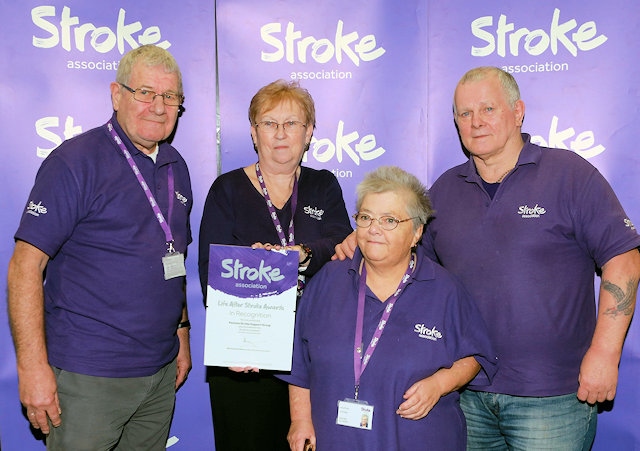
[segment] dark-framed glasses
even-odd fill
[[[144,88],[134,89],[122,83],[119,84],[132,93],[135,100],[145,103],[152,103],[158,95],[162,98],[164,104],[168,106],[180,106],[184,101],[184,96],[170,91],[162,93],[157,93],[154,91]]]
[[[303,131],[308,125],[299,121],[286,121],[282,124],[272,121],[267,120],[255,123],[256,127],[268,133],[276,133],[280,126],[282,126],[283,130],[288,133],[297,133]]]
[[[400,220],[392,216],[382,216],[379,218],[375,218],[368,214],[364,213],[355,213],[353,217],[357,226],[361,228],[367,228],[371,225],[374,220],[378,222],[379,226],[384,230],[390,231],[394,229],[401,223],[412,220],[417,218],[409,218]]]

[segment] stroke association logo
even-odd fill
[[[528,205],[523,205],[518,208],[517,213],[519,215],[524,219],[533,218],[539,218],[546,213],[546,209],[537,204],[533,207],[529,207]]]
[[[321,220],[324,213],[324,209],[319,209],[315,207],[309,206],[305,206],[304,209],[305,214],[309,215],[310,217],[320,221]]]
[[[417,334],[419,338],[427,339],[429,340],[436,341],[443,338],[443,334],[434,326],[429,328],[423,323],[421,324],[415,324],[413,331]]]
[[[260,28],[260,38],[270,48],[261,52],[261,61],[269,63],[278,62],[284,60],[291,64],[313,62],[321,64],[329,64],[333,62],[341,64],[345,61],[350,61],[355,67],[359,67],[361,63],[373,61],[383,56],[387,52],[384,48],[378,45],[375,34],[367,34],[361,37],[357,30],[346,32],[343,20],[337,20],[336,30],[331,39],[323,37],[307,36],[303,35],[302,31],[296,30],[296,25],[290,21],[286,25],[283,35],[283,25],[277,22],[267,23]],[[350,79],[354,77],[351,71],[323,70],[317,71],[306,71],[294,72],[290,75],[292,79]]]
[[[487,44],[482,47],[471,46],[471,55],[481,57],[490,55],[497,51],[498,56],[505,57],[507,49],[512,56],[518,56],[520,48],[532,56],[538,56],[550,49],[552,54],[556,55],[561,47],[567,50],[572,56],[576,57],[579,51],[590,51],[604,44],[609,39],[605,35],[597,33],[597,25],[595,21],[588,21],[582,24],[575,30],[577,22],[574,18],[560,23],[560,9],[555,7],[548,32],[542,28],[531,30],[525,27],[515,28],[515,23],[507,23],[507,17],[504,13],[499,16],[495,30],[488,28],[493,26],[493,16],[484,16],[473,20],[471,24],[472,34]]]
[[[187,197],[186,197],[179,192],[180,191],[175,191],[175,195],[177,200],[184,206],[186,206],[188,201]]]
[[[116,48],[121,55],[126,52],[125,43],[132,49],[145,44],[153,44],[166,49],[172,45],[168,40],[163,40],[160,27],[156,25],[149,26],[143,29],[141,21],[127,22],[125,8],[119,8],[114,29],[107,26],[97,26],[90,22],[83,20],[78,16],[73,16],[69,7],[65,5],[58,16],[56,6],[46,5],[34,7],[31,11],[31,20],[38,30],[32,35],[32,43],[34,47],[48,49],[60,46],[69,53],[73,50],[81,52],[91,49],[100,54],[105,54]],[[97,69],[108,69],[105,67],[93,67]]]
[[[30,214],[34,216],[39,217],[40,215],[44,215],[48,212],[46,207],[42,205],[42,201],[35,203],[35,202],[31,200],[29,202],[27,206],[26,213]]]

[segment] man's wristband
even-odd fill
[[[180,322],[177,327],[177,329],[186,328],[190,329],[191,327],[190,321],[189,320],[185,320],[187,321]]]

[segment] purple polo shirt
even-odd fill
[[[394,412],[403,401],[403,394],[416,382],[466,356],[475,356],[483,368],[474,382],[485,384],[494,371],[495,359],[485,327],[476,308],[461,285],[445,270],[426,257],[419,248],[417,266],[410,281],[396,303],[373,355],[361,378],[359,398],[374,406],[372,430],[363,430],[336,424],[338,400],[354,397],[354,372],[353,351],[355,332],[359,275],[358,270],[362,256],[358,250],[353,260],[329,262],[312,278],[306,288],[297,313],[293,363],[291,375],[281,377],[291,384],[310,389],[313,422],[317,437],[318,449],[341,450],[365,449],[387,451],[426,448],[436,450],[464,450],[466,445],[465,421],[459,406],[459,394],[455,392],[441,398],[428,415],[420,420],[403,419]],[[366,289],[363,341],[368,344],[386,306]]]
[[[492,200],[486,192],[472,160],[449,170],[436,181],[430,190],[436,216],[429,225],[422,242],[429,254],[460,279],[478,305],[499,358],[499,369],[491,384],[478,389],[486,391],[523,396],[551,396],[571,393],[577,390],[580,363],[592,339],[596,318],[595,312],[594,271],[613,257],[640,245],[640,238],[606,180],[590,163],[571,151],[543,148],[529,142],[529,135],[522,135],[525,142],[516,167],[500,184]]]
[[[104,125],[66,141],[49,155],[41,165],[15,238],[32,244],[50,257],[46,272],[45,291],[45,319],[48,354],[51,365],[70,371],[88,375],[111,377],[134,377],[151,375],[175,357],[179,347],[176,332],[184,301],[184,276],[164,281],[162,258],[166,253],[165,235],[135,175]],[[193,202],[187,165],[177,151],[167,143],[161,143],[156,163],[133,146],[113,115],[112,123],[129,150],[171,227],[177,250],[184,253],[191,238],[188,216]],[[173,194],[168,192],[168,166],[173,168],[175,185]],[[168,218],[169,195],[173,198],[172,217]]]

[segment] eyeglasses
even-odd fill
[[[259,128],[268,133],[276,133],[280,126],[282,126],[283,130],[288,133],[297,133],[307,128],[307,124],[303,123],[299,121],[287,121],[281,124],[274,121],[266,121],[262,121],[255,124],[256,127]]]
[[[363,228],[367,228],[371,225],[374,220],[378,222],[379,226],[384,230],[390,231],[395,229],[400,223],[416,219],[415,217],[402,220],[396,218],[391,216],[383,216],[379,218],[374,218],[368,214],[362,213],[357,213],[352,216],[355,220],[357,226]]]
[[[170,91],[163,93],[159,94],[154,91],[143,88],[134,89],[122,83],[119,84],[132,93],[135,100],[145,103],[152,103],[158,95],[162,98],[164,104],[168,106],[180,106],[184,101],[184,96]]]

